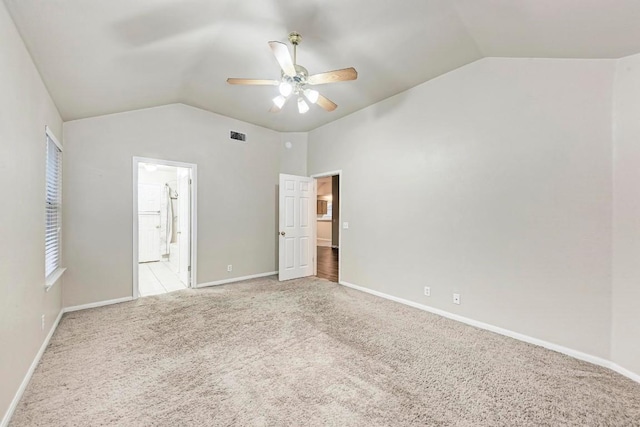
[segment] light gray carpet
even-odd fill
[[[230,426],[235,425],[376,426],[640,426],[640,385],[611,371],[566,356],[314,278],[278,283],[274,277],[237,284],[144,298],[134,302],[65,314],[15,413],[11,426]]]

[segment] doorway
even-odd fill
[[[341,175],[340,171],[331,173],[314,175],[316,182],[317,205],[316,250],[316,276],[335,282],[340,282],[340,191],[341,185],[340,181]]]
[[[162,294],[193,287],[195,280],[195,183],[196,165],[163,160],[133,157],[133,221],[134,225],[133,236],[133,298]]]

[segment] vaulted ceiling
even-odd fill
[[[486,56],[569,58],[619,58],[640,52],[640,0],[405,0],[394,2],[355,0],[4,0],[64,120],[75,119],[179,102],[280,131],[308,131],[454,69]],[[292,101],[278,114],[268,112],[278,88],[272,86],[246,87],[227,85],[227,77],[280,79],[280,70],[266,42],[273,40],[286,42],[289,31],[300,31],[304,39],[298,49],[298,60],[311,74],[353,66],[360,72],[357,80],[318,87],[322,93],[340,106],[331,114],[315,106],[305,115],[299,115]]]

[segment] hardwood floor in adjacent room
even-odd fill
[[[339,249],[330,247],[318,246],[317,249],[317,277],[324,278],[333,282],[338,282],[338,274],[339,264],[338,259]]]

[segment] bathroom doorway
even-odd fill
[[[134,219],[134,255],[133,298],[157,295],[193,287],[195,280],[195,177],[196,165],[162,160],[135,157],[133,167]]]

